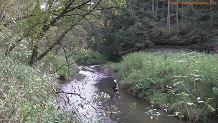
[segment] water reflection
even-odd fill
[[[69,110],[74,112],[80,116],[83,122],[96,122],[99,120],[99,116],[102,116],[103,111],[102,113],[101,107],[96,103],[96,100],[98,96],[97,94],[98,90],[95,85],[98,81],[99,78],[102,78],[101,75],[94,71],[94,66],[90,67],[80,67],[79,76],[79,78],[77,78],[69,83],[63,84],[61,85],[61,89],[63,92],[64,93],[60,93],[61,97],[57,102],[58,102],[59,107],[63,108],[67,108]]]
[[[99,91],[101,91],[109,94],[112,98],[106,102],[105,102],[104,106],[110,107],[111,109],[109,110],[113,110],[113,109],[117,112],[111,113],[110,112],[110,117],[114,122],[125,123],[187,123],[174,117],[170,117],[164,112],[160,112],[161,116],[151,117],[151,115],[146,115],[146,113],[149,109],[150,105],[147,104],[149,103],[145,103],[145,101],[138,98],[122,90],[119,92],[120,98],[113,98],[113,92],[111,89],[113,81],[113,79],[112,77],[108,77],[100,80],[96,85],[98,87]],[[107,111],[110,109],[106,108],[106,112]]]
[[[114,94],[113,89],[112,91],[113,78],[97,71],[96,70],[96,66],[92,66],[88,67],[80,67],[79,73],[83,76],[77,80],[76,79],[71,82],[66,84],[62,84],[61,90],[68,93],[62,93],[61,95],[68,103],[65,101],[59,101],[59,107],[66,107],[70,110],[74,111],[84,120],[81,122],[98,122],[98,121],[106,123],[185,123],[185,122],[174,117],[167,116],[164,112],[159,112],[162,114],[156,118],[154,116],[151,120],[151,115],[146,115],[146,113],[149,109],[148,110],[149,105],[142,100],[120,89],[120,93],[119,94],[120,98],[113,98]],[[112,98],[108,99],[101,98],[101,96],[107,94]]]

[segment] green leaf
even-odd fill
[[[188,105],[193,106],[191,105],[197,106],[193,103],[187,102]]]
[[[208,104],[208,109],[212,112],[216,111],[215,110],[212,106]]]

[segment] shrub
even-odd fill
[[[78,50],[74,52],[73,58],[74,58],[76,63],[80,65],[94,65],[99,64],[106,63],[106,60],[104,56],[97,52],[95,52],[91,50]]]
[[[55,86],[53,80],[54,76],[49,74],[43,73],[37,68],[34,69],[30,67],[14,61],[9,58],[5,58],[3,61],[1,57],[0,67],[1,71],[0,72],[0,85],[1,83],[0,92],[0,111],[1,109],[0,116],[0,122],[66,122],[70,120],[76,120],[73,115],[69,117],[70,114],[63,110],[58,110],[55,102],[56,98],[52,90],[53,87]]]

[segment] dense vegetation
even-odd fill
[[[126,55],[128,53],[138,51],[143,51],[151,47],[160,46],[184,46],[187,48],[195,50],[218,52],[218,3],[211,5],[169,5],[167,1],[161,0],[35,0],[5,0],[0,3],[0,79],[1,113],[0,117],[3,122],[23,122],[42,121],[57,122],[64,118],[66,121],[71,120],[76,120],[73,114],[72,119],[63,110],[57,110],[54,102],[55,98],[52,89],[55,86],[53,82],[56,75],[72,76],[77,70],[77,65],[101,64],[109,60],[118,61],[123,60],[122,63],[115,66],[115,70],[121,78],[124,88],[140,96],[153,101],[160,106],[164,104],[174,111],[180,112],[179,116],[183,115],[191,121],[199,120],[203,120],[213,112],[218,103],[217,90],[217,56],[201,53],[178,53],[156,52],[144,53],[142,52]],[[194,0],[199,2],[203,2],[206,0]],[[185,0],[178,0],[181,2],[187,1]],[[215,0],[207,0],[212,2]]]
[[[54,81],[55,76],[42,71],[41,65],[35,66],[37,67],[32,68],[8,57],[4,57],[1,53],[0,60],[0,86],[1,84],[0,91],[0,122],[60,122],[77,121],[77,118],[73,115],[61,109],[57,110],[58,109],[57,105],[55,101],[56,99],[56,95],[53,90],[55,86]]]
[[[86,24],[86,19],[92,17],[96,9],[102,9],[105,7],[118,6],[124,1],[106,1],[100,0],[96,1],[86,0],[39,0],[35,1],[23,0],[5,0],[0,2],[0,82],[0,122],[77,122],[81,122],[76,115],[62,109],[58,109],[56,102],[56,92],[52,89],[56,86],[54,81],[58,74],[72,76],[76,69],[77,64],[95,64],[105,62],[104,58],[100,53],[89,50],[86,44],[86,30],[81,26]]]
[[[193,52],[186,53],[186,52],[177,53],[169,52],[139,52],[126,55],[121,63],[112,65],[116,73],[121,80],[121,84],[123,88],[130,92],[150,101],[154,102],[157,108],[161,108],[173,113],[182,118],[187,118],[187,120],[191,122],[195,122],[200,120],[207,121],[209,116],[215,116],[215,109],[218,105],[218,83],[217,85],[218,78],[217,76],[218,72],[218,68],[217,64],[218,59],[217,55]]]
[[[125,54],[131,52],[137,51],[144,50],[150,47],[158,46],[184,46],[191,49],[195,50],[204,51],[210,51],[214,52],[217,47],[218,37],[218,12],[217,14],[218,6],[218,2],[214,5],[200,5],[200,1],[201,2],[205,2],[205,0],[188,0],[190,2],[194,1],[194,2],[198,1],[199,5],[180,5],[182,4],[174,5],[168,4],[168,0],[126,0],[126,8],[121,9],[117,11],[111,10],[106,10],[102,11],[102,16],[99,17],[103,18],[104,25],[100,26],[96,25],[95,27],[96,29],[92,31],[92,42],[89,43],[92,48],[97,51],[107,56],[110,60],[115,60]],[[179,2],[187,2],[187,0],[183,0],[179,0]],[[172,2],[177,0],[169,0]]]

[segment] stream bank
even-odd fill
[[[80,121],[86,123],[91,122],[117,123],[158,123],[187,123],[177,118],[168,116],[168,113],[151,108],[150,105],[143,100],[137,97],[132,95],[121,89],[119,94],[120,98],[113,98],[113,92],[111,88],[114,79],[112,76],[108,75],[103,72],[99,71],[99,66],[81,66],[79,72],[81,78],[73,80],[69,83],[61,84],[61,90],[68,93],[61,93],[62,98],[57,101],[60,108],[66,108],[71,111],[78,115],[82,120]]]
[[[174,52],[164,51],[148,52],[139,52],[131,53],[123,57],[122,62],[118,63],[109,64],[105,66],[107,70],[105,71],[111,71],[115,73],[120,79],[120,83],[124,89],[130,91],[134,94],[146,100],[154,102],[157,107],[161,107],[166,108],[167,106],[168,111],[191,122],[201,121],[211,123],[211,116],[217,117],[216,112],[218,92],[217,80],[218,68],[216,64],[218,60],[217,55],[204,53],[192,52]]]

